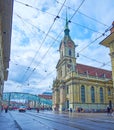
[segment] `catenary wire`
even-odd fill
[[[72,19],[77,12],[84,2],[86,0],[83,0],[79,6],[71,17],[70,20]],[[39,64],[32,70],[32,71],[30,75],[27,77],[25,81],[29,80],[29,79],[38,66]],[[45,57],[53,44],[52,44],[47,51],[43,56],[42,59]],[[62,32],[64,30],[62,30],[57,37],[57,40],[58,38]],[[60,12],[59,11],[59,13],[60,13]],[[58,16],[58,15],[57,14],[57,16]]]
[[[109,26],[98,20],[89,16],[84,13],[82,13],[82,12],[78,10],[78,13],[94,21],[107,27],[109,27]],[[72,9],[74,11],[76,10],[70,7],[71,6],[63,5],[69,9]],[[57,0],[54,1],[58,2],[56,3],[63,4]]]
[[[82,25],[76,22],[70,20],[70,22],[74,24],[83,28],[85,28],[89,30],[94,32],[101,33],[102,35],[102,33],[96,30],[90,28],[84,25]],[[20,3],[28,7],[30,7],[34,9],[37,9],[39,11],[43,12],[43,11],[39,9],[28,4],[23,3],[16,0],[16,2]],[[55,18],[59,18],[63,20],[65,20],[67,19],[59,16],[55,16],[57,15],[50,13],[46,11],[44,12],[55,17],[54,21],[55,20],[57,19]],[[77,12],[78,12],[78,11],[77,10]]]
[[[32,60],[32,61],[29,66],[31,66],[31,65],[36,57],[39,51],[46,39],[49,33],[55,22],[58,17],[55,17],[55,18],[48,31],[46,34],[46,35],[43,40],[42,43],[36,52]],[[64,0],[63,4],[60,9],[56,16],[58,16],[60,13],[66,1],[67,0]],[[32,71],[33,73],[35,71],[35,67]],[[27,72],[29,69],[28,67]]]

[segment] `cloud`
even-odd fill
[[[68,18],[73,17],[70,24],[69,22],[70,35],[72,39],[78,47],[76,47],[76,53],[79,53],[80,56],[77,59],[77,63],[79,63],[93,66],[111,70],[111,66],[109,54],[109,49],[100,45],[99,46],[100,41],[107,36],[103,36],[91,44],[91,42],[101,35],[107,28],[103,23],[110,26],[113,20],[113,14],[114,10],[113,6],[113,0],[103,0],[97,1],[93,0],[93,1],[86,0],[80,8],[78,12],[73,16],[74,12],[76,11],[79,6],[81,2],[80,0],[76,0],[66,1],[65,5],[59,14],[60,19],[56,17],[62,6],[63,0],[56,2],[52,0],[46,0],[40,1],[32,0],[15,0],[14,3],[13,24],[12,29],[11,54],[11,58],[9,72],[9,77],[7,82],[5,82],[4,91],[7,92],[11,91],[28,92],[38,94],[40,94],[45,91],[50,91],[50,85],[52,88],[53,81],[56,77],[56,66],[59,59],[59,53],[58,51],[60,43],[64,35],[64,30],[66,14],[66,5],[67,9]],[[97,22],[92,19],[97,19]],[[106,64],[109,60],[109,64]],[[25,3],[26,5],[22,4]]]

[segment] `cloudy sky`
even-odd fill
[[[110,32],[106,30],[111,26],[114,16],[114,4],[113,0],[53,0],[14,0],[13,19],[12,31],[11,50],[9,73],[8,81],[5,82],[4,92],[23,92],[35,94],[40,94],[45,91],[51,91],[53,81],[56,77],[56,65],[59,59],[59,53],[58,51],[61,40],[64,35],[64,30],[66,14],[66,9],[68,18],[71,22],[69,23],[70,35],[72,39],[75,43],[77,45],[76,50],[76,55],[79,54],[79,57],[77,57],[77,63],[79,63],[104,69],[111,70],[111,64],[109,54],[109,49],[99,44]],[[105,35],[101,34],[105,33]]]

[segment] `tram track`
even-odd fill
[[[34,113],[28,112],[30,113],[24,113],[27,115],[31,115],[33,117],[39,117],[40,119],[44,119],[52,122],[60,124],[71,127],[71,128],[75,128],[81,130],[91,130],[91,126],[90,128],[91,124],[91,122],[89,124],[88,122],[85,129],[85,126],[83,126],[84,122],[85,121],[79,122],[75,121],[77,120],[72,120],[68,118],[68,116],[63,117],[61,116],[63,118],[56,117],[55,119],[57,120],[50,119],[52,118],[48,116],[47,117],[45,113],[45,116],[41,116],[43,115],[39,113]],[[87,120],[94,122],[93,120],[87,119]],[[59,130],[55,128],[54,128],[54,130]],[[88,125],[90,127],[87,128]],[[42,123],[41,120],[40,123]],[[50,115],[52,114],[47,114]]]
[[[21,115],[25,117],[26,116],[27,118],[31,118],[33,121],[37,122],[43,126],[44,127],[50,130],[59,130],[61,129],[56,127],[59,126],[63,126],[63,128],[66,127],[71,128],[68,130],[97,130],[94,128],[93,127],[92,122],[94,122],[94,126],[97,128],[98,126],[99,130],[107,130],[106,127],[102,126],[102,127],[99,127],[101,125],[101,123],[104,123],[102,122],[96,121],[89,119],[86,118],[85,120],[83,116],[82,121],[80,117],[79,121],[78,118],[74,118],[70,117],[67,115],[55,114],[43,112],[36,113],[35,111],[33,112],[28,111],[25,113],[21,113]],[[20,115],[19,113],[16,114]],[[55,125],[52,124],[56,123],[55,124]],[[51,124],[53,125],[48,125]],[[114,129],[109,129],[112,130]]]

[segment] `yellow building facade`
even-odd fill
[[[112,75],[112,71],[102,69],[77,63],[76,61],[75,52],[75,44],[71,38],[69,34],[70,31],[68,27],[68,22],[66,17],[66,24],[64,32],[64,36],[60,44],[59,50],[60,54],[60,58],[57,64],[56,68],[57,72],[57,76],[55,80],[53,82],[53,86],[52,90],[53,90],[52,96],[53,104],[53,109],[56,110],[61,111],[71,109],[75,111],[77,108],[81,108],[85,110],[105,110],[108,104],[111,107],[113,107],[113,88]]]

